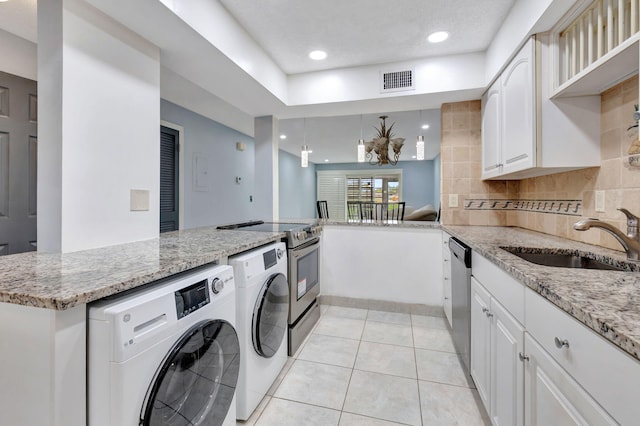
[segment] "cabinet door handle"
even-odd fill
[[[557,337],[555,337],[554,341],[557,348],[561,349],[561,348],[565,347],[569,348],[569,341],[566,339],[562,340]]]
[[[529,361],[529,356],[524,355],[522,352],[519,352],[519,357],[520,361],[524,362],[525,361]]]
[[[493,315],[489,310],[488,308],[484,307],[483,306],[482,312],[488,317],[493,317]]]

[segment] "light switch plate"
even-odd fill
[[[449,207],[458,207],[458,194],[449,194]]]
[[[605,212],[605,191],[601,190],[596,190],[595,193],[595,211],[598,212]]]
[[[149,211],[149,190],[130,189],[130,211]]]

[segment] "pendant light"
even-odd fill
[[[422,110],[420,110],[420,124],[419,122],[420,128],[420,134],[417,139],[416,146],[416,156],[417,160],[424,160],[424,137],[422,134]]]
[[[301,167],[305,168],[308,167],[308,147],[306,144],[306,118],[304,118],[303,131],[303,144],[301,154]]]
[[[361,113],[360,122],[360,138],[358,142],[357,151],[357,161],[360,163],[365,162],[365,142],[362,135],[363,130],[362,129],[362,115]]]

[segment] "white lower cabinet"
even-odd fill
[[[524,327],[472,276],[471,293],[471,373],[478,391],[493,424],[498,425],[523,425],[524,386],[523,365],[520,356],[524,349]]]
[[[474,251],[471,285],[471,354],[470,371],[481,399],[494,425],[635,425],[640,424],[640,362],[618,348],[534,291],[527,287]]]
[[[525,377],[525,425],[613,425],[617,424],[581,386],[527,333],[525,333],[526,360]]]

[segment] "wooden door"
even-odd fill
[[[37,213],[37,82],[0,72],[0,255],[4,255],[36,250],[37,244],[36,217]]]

